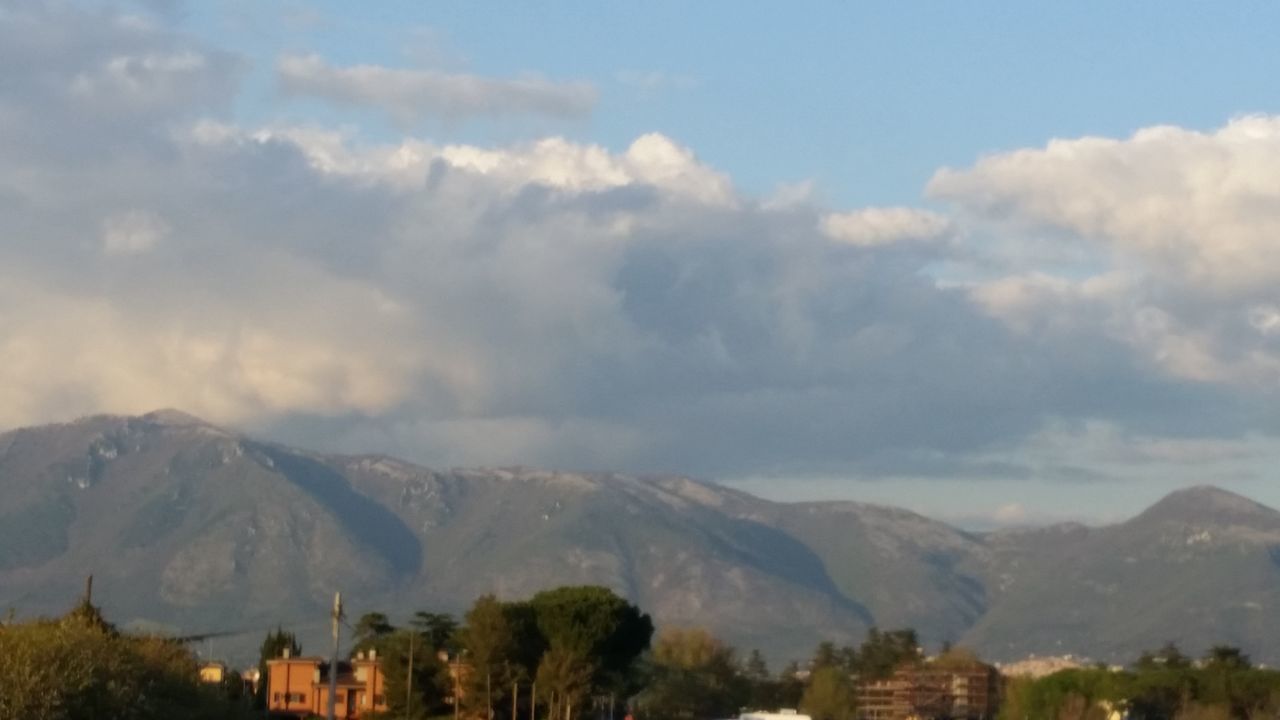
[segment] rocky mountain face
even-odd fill
[[[377,609],[399,618],[419,609],[459,611],[484,592],[519,598],[558,584],[601,583],[623,593],[664,623],[706,626],[741,648],[759,648],[777,660],[806,656],[818,641],[856,642],[870,625],[917,628],[926,642],[961,641],[995,660],[1063,651],[1122,661],[1171,639],[1196,652],[1214,641],[1241,645],[1261,660],[1280,653],[1280,629],[1266,620],[1280,603],[1280,514],[1235,495],[1207,488],[1176,493],[1128,523],[1102,528],[1063,526],[977,536],[899,509],[852,503],[777,503],[681,477],[643,478],[506,469],[436,471],[380,456],[330,456],[300,451],[230,433],[180,413],[167,411],[132,418],[103,416],[0,434],[0,604],[26,614],[59,612],[74,602],[86,574],[95,574],[96,601],[120,624],[177,633],[243,629],[245,634],[218,641],[222,653],[247,658],[265,630],[283,622],[319,648],[332,591],[343,590],[352,614]]]

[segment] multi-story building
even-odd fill
[[[330,682],[330,664],[326,659],[317,657],[292,657],[286,648],[281,657],[268,660],[267,697],[268,710],[273,714],[302,717],[327,714]],[[365,655],[362,651],[353,661],[337,663],[336,692],[336,717],[354,720],[371,711],[383,711],[387,709],[384,675],[381,671],[375,650]]]
[[[975,660],[962,662],[927,662],[902,666],[888,678],[858,682],[856,686],[857,714],[861,720],[989,720],[997,715],[999,704],[1000,675],[995,668]]]

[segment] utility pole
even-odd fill
[[[512,711],[511,716],[511,720],[518,720],[518,682],[513,682]]]
[[[455,653],[455,659],[453,664],[454,670],[453,674],[454,686],[453,702],[454,708],[454,719],[459,720],[460,714],[460,652]]]
[[[531,682],[530,697],[529,720],[536,720],[536,680]]]
[[[490,680],[491,682],[491,673],[487,668],[486,673],[486,701],[487,711],[486,720],[493,720],[493,713],[491,691]]]
[[[413,663],[415,631],[409,630],[409,642],[408,665],[406,672],[406,720],[412,717],[412,691],[413,673],[414,667]]]
[[[340,633],[340,625],[343,618],[343,611],[340,592],[336,592],[332,612],[332,650],[329,671],[329,690],[327,712],[327,720],[336,720],[336,698],[338,667],[338,660]]]

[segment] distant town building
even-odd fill
[[[1060,656],[1040,657],[1032,656],[1016,662],[998,665],[1000,672],[1007,677],[1017,677],[1040,678],[1064,670],[1081,668],[1089,663],[1071,655]]]
[[[258,692],[259,684],[261,680],[261,673],[257,666],[241,670],[241,676],[243,680],[247,694],[254,695]]]
[[[268,660],[267,697],[268,710],[275,715],[292,715],[300,718],[328,713],[330,662],[320,657],[291,657],[287,647],[281,657]],[[367,656],[362,652],[351,662],[339,662],[337,668],[336,717],[354,720],[367,713],[386,710],[385,677],[380,668],[375,651],[370,651]]]
[[[945,718],[952,720],[991,720],[998,712],[1001,686],[1000,675],[993,666],[974,660],[914,663],[900,667],[889,678],[860,681],[856,684],[857,715],[860,720],[929,720]]]
[[[220,685],[226,681],[227,677],[227,668],[224,663],[215,661],[211,662],[204,662],[199,667],[199,678],[201,683]]]

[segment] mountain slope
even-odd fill
[[[352,509],[299,482],[300,475],[278,451],[178,414],[166,413],[133,418],[94,417],[64,425],[20,430],[0,436],[0,548],[0,585],[10,594],[22,588],[18,597],[0,598],[16,605],[56,608],[67,603],[89,572],[98,576],[99,600],[121,621],[177,627],[279,619],[278,607],[296,615],[324,607],[332,587],[355,584],[382,592],[394,587],[409,569],[390,541],[402,542],[410,557],[416,553],[409,531],[387,539],[393,514],[370,502],[366,508],[380,519],[362,534],[348,532]]]
[[[988,539],[994,559],[988,570],[993,589],[991,607],[964,639],[998,657],[1019,657],[1034,652],[1077,652],[1112,661],[1132,660],[1139,648],[1153,648],[1171,639],[1196,652],[1218,642],[1240,645],[1265,658],[1273,658],[1280,647],[1280,628],[1271,620],[1280,602],[1280,513],[1219,489],[1201,487],[1175,492],[1130,521],[1102,528],[1071,526],[996,535]]]
[[[221,645],[233,657],[248,657],[263,631],[279,622],[292,625],[311,646],[321,639],[332,591],[343,590],[352,615],[377,608],[399,618],[420,609],[460,611],[481,593],[520,598],[561,583],[603,584],[623,593],[664,623],[706,626],[739,647],[761,649],[774,659],[805,657],[820,639],[855,643],[870,625],[917,628],[928,644],[960,640],[996,660],[1062,651],[1120,661],[1172,639],[1194,653],[1215,642],[1237,643],[1262,661],[1280,657],[1280,628],[1266,621],[1280,604],[1280,513],[1237,496],[1207,487],[1175,493],[1129,522],[1102,528],[1069,525],[975,536],[900,509],[855,503],[777,503],[685,478],[563,473],[524,469],[432,470],[381,456],[326,456],[253,440],[171,410],[133,418],[103,416],[0,434],[0,603],[25,613],[61,611],[73,601],[87,573],[97,575],[98,599],[109,616],[126,625],[182,632],[240,628],[248,632]]]

